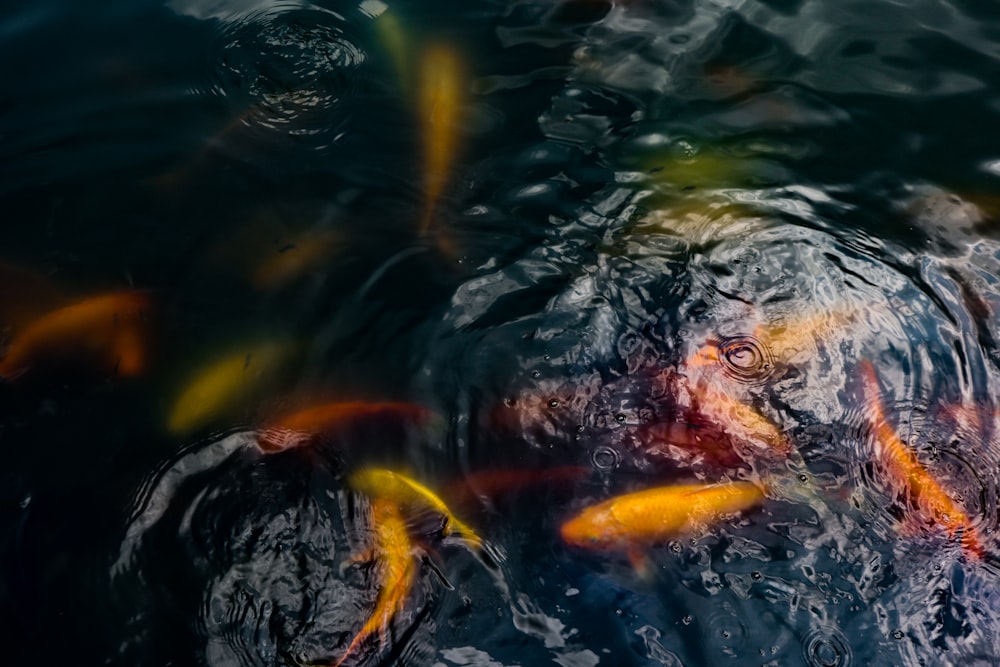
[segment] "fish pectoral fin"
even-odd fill
[[[438,579],[445,588],[450,591],[454,591],[455,587],[446,576],[436,560],[427,553],[423,553],[421,556],[422,563],[427,566]]]
[[[637,576],[643,581],[648,583],[652,581],[656,570],[655,565],[645,551],[637,547],[629,547],[626,553],[629,562]]]
[[[484,543],[483,541],[473,529],[453,516],[447,525],[445,533],[447,537],[456,537],[473,549],[477,553],[482,552]]]

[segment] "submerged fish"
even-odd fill
[[[482,549],[483,543],[480,537],[466,524],[455,517],[443,500],[429,488],[407,476],[382,468],[369,467],[357,471],[350,476],[348,483],[350,487],[373,498],[384,498],[411,510],[428,510],[441,516],[444,521],[441,532],[445,537],[456,534],[477,550]]]
[[[731,437],[738,442],[751,444],[764,454],[774,454],[786,456],[792,452],[792,445],[775,423],[751,406],[726,393],[705,384],[690,388],[691,395],[695,402],[694,408],[699,415],[717,424]]]
[[[148,318],[153,314],[154,302],[150,294],[140,291],[125,291],[93,297],[50,312],[34,321],[14,337],[0,363],[0,377],[11,381],[37,364],[80,366],[122,376],[134,376],[143,372],[148,364],[150,328]]]
[[[927,515],[938,525],[944,527],[950,537],[959,535],[964,552],[977,559],[982,557],[985,552],[977,531],[970,518],[951,496],[921,463],[915,454],[899,437],[887,421],[880,394],[877,374],[872,363],[866,359],[861,365],[861,370],[869,421],[875,437],[876,453],[891,479],[896,483],[905,487],[919,511]],[[911,515],[907,518],[912,522],[918,523],[918,517]]]
[[[683,485],[659,487],[618,496],[585,509],[562,525],[561,536],[567,544],[585,549],[625,551],[637,566],[642,560],[639,549],[689,533],[717,520],[723,515],[745,510],[760,504],[765,494],[759,487],[747,482],[716,485]]]
[[[196,430],[233,411],[248,399],[250,394],[272,379],[291,357],[291,345],[282,341],[240,347],[196,372],[174,402],[167,419],[167,427],[172,433],[183,434]]]
[[[458,55],[454,50],[445,46],[433,46],[425,51],[421,59],[419,102],[419,114],[424,157],[423,169],[425,193],[425,206],[420,231],[426,233],[430,227],[455,159],[460,121],[460,107],[463,101],[465,81]]]
[[[821,342],[827,339],[834,333],[844,331],[855,315],[852,310],[846,307],[836,310],[811,313],[799,318],[777,322],[765,322],[757,324],[751,337],[736,339],[740,343],[731,347],[735,351],[758,356],[757,363],[786,364],[802,352],[813,352]],[[688,357],[686,365],[690,367],[709,366],[724,363],[724,356],[730,351],[724,348],[728,341],[711,340]],[[738,370],[749,362],[745,360],[727,359]]]
[[[396,70],[400,85],[404,92],[409,90],[411,86],[410,79],[410,72],[409,51],[407,47],[408,38],[398,15],[387,8],[375,20],[376,31],[383,47],[391,60]]]
[[[501,497],[516,494],[531,488],[550,488],[555,487],[568,488],[585,478],[591,471],[589,467],[568,465],[536,469],[518,469],[514,468],[485,470],[466,474],[446,487],[446,496],[463,505],[478,504],[484,501],[492,502]]]
[[[0,260],[0,340],[11,331],[17,332],[46,313],[51,311],[65,300],[59,288],[43,273],[31,267]]]
[[[301,445],[315,437],[355,424],[363,420],[378,418],[396,419],[415,424],[423,424],[432,417],[433,412],[415,404],[403,402],[383,402],[345,401],[320,404],[302,409],[277,419],[263,429],[258,439],[258,445],[264,452],[277,452]]]
[[[363,644],[376,635],[382,646],[389,640],[389,633],[393,619],[403,610],[417,573],[417,563],[414,544],[411,540],[401,508],[395,503],[383,497],[374,496],[371,503],[371,529],[373,536],[373,543],[368,551],[351,559],[355,562],[375,561],[378,592],[374,608],[370,616],[349,644],[343,656],[332,665],[338,667],[355,654]]]
[[[323,268],[343,241],[334,230],[315,230],[297,236],[281,248],[268,254],[251,270],[250,281],[256,288],[264,290],[275,290],[286,286],[311,271]]]

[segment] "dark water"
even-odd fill
[[[374,639],[343,664],[468,665],[991,665],[1000,663],[998,390],[1000,386],[1000,10],[989,1],[811,2],[803,0],[296,2],[186,0],[88,3],[8,1],[0,11],[0,199],[5,221],[0,263],[0,324],[8,361],[31,325],[68,304],[108,293],[142,294],[141,366],[132,372],[123,352],[95,361],[105,337],[72,327],[0,386],[1,621],[4,664],[259,665],[334,663],[376,605],[379,560],[342,567],[370,543],[369,498],[348,488],[350,473],[370,464],[402,471],[436,490],[488,543],[487,557],[421,523],[414,538],[416,573],[384,643]],[[766,493],[761,505],[640,548],[641,554],[574,548],[559,537],[563,521],[599,501],[648,487],[745,479]],[[275,416],[324,401],[409,402],[433,417],[363,416],[302,446],[272,454],[258,444]],[[926,473],[965,514],[983,544],[979,555],[918,506],[920,480],[893,469],[874,419],[880,399],[888,422]],[[437,195],[425,118],[448,111]],[[791,451],[759,446],[767,427],[741,427],[737,403],[780,430]],[[457,91],[431,108],[421,101],[437,76]],[[705,385],[732,402],[713,409]],[[201,395],[184,398],[199,376]]]

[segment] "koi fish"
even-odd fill
[[[371,505],[371,527],[374,539],[371,547],[365,554],[350,559],[355,562],[374,560],[377,564],[378,592],[373,612],[349,644],[343,656],[332,665],[338,667],[358,651],[361,646],[372,637],[378,636],[382,647],[388,641],[391,624],[396,615],[403,610],[416,576],[415,546],[412,542],[400,506],[385,498],[374,496]]]
[[[921,463],[912,450],[902,441],[888,422],[881,399],[877,374],[873,365],[868,359],[860,364],[869,421],[874,434],[877,448],[876,454],[880,455],[890,477],[907,488],[917,507],[928,515],[938,524],[944,527],[950,538],[959,533],[963,551],[976,559],[982,558],[985,552],[977,531],[971,520],[964,511]]]
[[[250,393],[273,378],[291,356],[290,344],[276,342],[241,348],[199,370],[174,402],[167,420],[167,429],[174,434],[184,434],[201,428],[215,419],[236,409],[249,398]]]
[[[468,474],[447,486],[444,495],[455,500],[458,504],[467,505],[485,499],[491,501],[501,496],[519,492],[532,487],[547,487],[558,486],[567,487],[585,478],[590,472],[589,468],[582,466],[560,466],[551,468],[531,469],[498,469],[481,471]]]
[[[262,451],[270,453],[281,451],[298,446],[319,435],[372,418],[393,418],[416,424],[424,423],[432,417],[431,411],[414,404],[403,402],[380,402],[346,401],[323,404],[306,408],[276,419],[272,424],[263,429],[258,439],[258,445]]]
[[[348,481],[350,487],[371,497],[387,499],[403,507],[420,508],[439,514],[445,521],[441,531],[445,537],[457,534],[478,551],[483,548],[483,541],[470,527],[455,516],[441,498],[426,486],[406,476],[386,469],[370,467],[362,469],[352,474]]]
[[[35,269],[12,263],[0,261],[0,334],[20,330],[65,301],[57,287],[45,276]]]
[[[453,50],[443,46],[434,46],[425,52],[421,60],[419,110],[424,157],[425,208],[420,230],[423,234],[428,231],[449,176],[456,153],[464,79],[458,56]]]
[[[38,363],[82,365],[124,377],[137,376],[145,370],[148,360],[149,316],[153,315],[154,303],[148,292],[126,291],[97,296],[52,311],[36,320],[13,338],[0,364],[0,377],[9,380],[16,378]]]
[[[775,423],[750,406],[724,392],[706,385],[689,388],[698,414],[718,425],[730,436],[741,443],[751,443],[764,452],[786,456],[792,452],[791,444]]]
[[[683,485],[659,487],[618,496],[587,508],[563,524],[560,531],[562,538],[567,544],[584,549],[625,551],[638,570],[644,570],[640,549],[690,532],[719,519],[721,515],[742,511],[761,504],[765,493],[758,487],[745,481],[720,485]]]
[[[398,16],[387,8],[375,20],[376,31],[385,50],[392,61],[402,89],[407,92],[411,88],[410,77],[410,67],[406,33]]]
[[[666,236],[678,236],[691,243],[703,243],[716,242],[720,239],[746,235],[764,227],[770,226],[774,223],[748,203],[734,201],[700,192],[696,196],[688,195],[682,199],[659,202],[645,215],[623,240],[639,239],[641,249],[648,251],[649,237]],[[620,254],[621,250],[614,244],[609,244],[608,254]]]
[[[853,313],[844,309],[811,314],[807,316],[789,321],[773,323],[760,323],[755,327],[752,337],[762,345],[765,349],[756,351],[765,355],[764,359],[769,363],[787,363],[796,355],[805,350],[814,350],[819,342],[828,337],[831,333],[842,330],[853,318]],[[710,341],[688,358],[686,365],[692,367],[716,365],[722,363],[721,349],[722,341]]]
[[[259,289],[275,289],[285,286],[310,271],[322,266],[342,241],[334,231],[324,230],[300,235],[277,252],[264,259],[253,270],[250,277],[251,283]]]

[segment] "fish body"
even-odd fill
[[[408,39],[399,17],[391,11],[385,11],[376,18],[375,25],[378,36],[396,71],[400,86],[404,92],[408,92],[411,86],[410,77],[410,69]]]
[[[19,376],[37,364],[63,364],[84,366],[126,377],[139,375],[146,369],[149,353],[149,317],[153,314],[154,303],[150,294],[140,291],[124,291],[97,296],[54,310],[40,317],[14,337],[0,363],[0,377],[10,380]]]
[[[322,230],[299,235],[278,251],[273,251],[263,258],[252,270],[250,280],[255,287],[262,290],[275,290],[285,287],[310,272],[324,267],[337,248],[342,244],[342,240],[336,232],[329,230]]]
[[[458,519],[439,496],[426,486],[409,477],[384,468],[370,467],[357,471],[350,476],[348,483],[351,488],[374,498],[382,498],[387,499],[405,508],[428,510],[440,515],[445,521],[442,531],[444,536],[458,534],[468,543],[476,549],[481,549],[483,545],[481,538],[466,524]]]
[[[65,301],[62,291],[43,273],[33,268],[0,260],[0,342],[11,332],[18,332],[45,314],[52,311]]]
[[[749,509],[761,503],[765,495],[760,488],[746,481],[721,485],[682,485],[658,487],[615,497],[585,509],[562,525],[561,536],[566,543],[583,549],[633,552],[638,548],[662,542],[690,532],[715,521],[722,515]]]
[[[463,88],[464,78],[458,55],[454,50],[443,46],[432,46],[425,51],[421,59],[419,105],[420,126],[423,143],[423,170],[425,193],[425,206],[421,232],[428,232],[439,201],[448,180],[456,154],[460,121],[460,109],[463,99]]]
[[[568,488],[582,480],[591,472],[590,468],[582,466],[559,466],[537,469],[496,469],[479,471],[467,474],[447,486],[446,497],[457,499],[460,504],[479,504],[485,501],[490,502],[531,489],[550,489],[554,487]]]
[[[779,429],[776,424],[753,407],[724,392],[709,386],[699,386],[691,389],[692,398],[696,401],[696,409],[699,415],[718,425],[731,437],[738,442],[753,444],[761,453],[785,456],[791,453],[792,449],[790,442]]]
[[[414,547],[401,508],[395,503],[385,498],[373,497],[371,504],[371,528],[373,540],[369,554],[375,561],[378,580],[378,591],[373,611],[348,646],[344,654],[334,665],[338,667],[354,655],[364,643],[377,636],[383,646],[388,639],[392,620],[404,609],[411,589],[416,578],[417,566]]]
[[[759,364],[786,364],[805,352],[813,353],[823,340],[829,339],[831,335],[844,330],[854,317],[852,311],[845,307],[841,309],[808,314],[790,321],[758,323],[748,340],[754,347],[751,353],[759,355]],[[690,367],[714,366],[723,363],[722,341],[710,341],[688,357],[686,365]],[[747,346],[736,346],[736,349],[743,350]]]
[[[264,452],[276,452],[298,446],[317,436],[329,433],[367,419],[378,418],[396,419],[417,424],[426,422],[433,414],[427,409],[411,403],[401,402],[384,402],[344,401],[325,403],[305,408],[276,419],[263,430],[257,444]]]
[[[176,434],[183,434],[202,428],[214,420],[233,411],[249,398],[250,394],[275,376],[279,369],[290,357],[290,347],[287,343],[276,342],[240,347],[196,372],[175,401],[168,416],[167,425],[169,431]]]
[[[978,559],[984,555],[985,551],[977,530],[968,516],[947,491],[922,464],[914,453],[899,437],[893,428],[889,425],[881,399],[877,374],[871,362],[866,360],[861,364],[861,369],[869,420],[877,448],[876,452],[891,478],[898,484],[905,485],[919,510],[926,514],[937,524],[944,527],[949,536],[959,535],[964,552]]]

